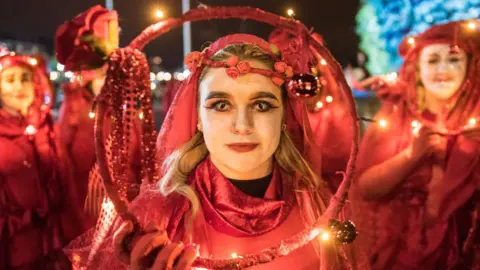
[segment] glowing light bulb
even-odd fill
[[[397,80],[398,76],[399,75],[395,72],[391,72],[393,73],[389,73],[386,77],[386,80],[389,82],[395,82]]]
[[[291,9],[287,9],[287,15],[291,17],[295,15],[293,14],[295,14],[293,9],[289,8]]]
[[[320,109],[321,108],[323,107],[323,102],[319,101],[316,103],[316,107]]]
[[[468,29],[473,30],[475,30],[477,28],[477,24],[476,23],[472,21],[473,22],[469,22],[467,25]]]
[[[170,81],[172,78],[172,74],[167,72],[167,73],[164,74],[164,80],[166,81]]]
[[[33,135],[37,132],[36,128],[32,125],[28,125],[25,130],[25,134],[29,135]]]
[[[165,15],[163,11],[162,10],[158,10],[158,8],[155,12],[155,17],[160,18],[158,19],[163,19]]]
[[[156,88],[156,84],[153,82],[151,82],[151,90],[157,89]]]
[[[32,58],[33,59],[29,59],[31,60],[29,61],[31,65],[35,66],[36,64],[37,66],[38,62],[36,59]]]
[[[415,128],[417,128],[419,126],[419,122],[416,120],[415,120],[411,122],[411,126]]]
[[[326,98],[326,102],[329,103],[331,103],[333,101],[333,97],[331,96],[327,96]]]
[[[51,71],[53,72],[50,72],[50,80],[54,81],[58,79],[59,75],[59,73],[55,71]]]
[[[233,258],[238,258],[238,254],[236,253],[232,253],[231,256]]]
[[[57,70],[60,71],[64,71],[64,65],[63,65],[59,63],[57,65]]]
[[[384,128],[387,127],[388,124],[386,120],[382,119],[378,121],[379,126]]]
[[[408,44],[413,45],[415,44],[415,38],[411,37],[409,39],[408,37],[408,41],[407,39]]]
[[[321,235],[321,240],[324,241],[328,241],[330,238],[330,233],[328,232],[323,232]]]
[[[139,119],[141,119],[141,121],[144,117],[144,116],[143,112],[140,112],[139,115]]]
[[[475,118],[470,118],[468,122],[469,124],[469,125],[473,126],[476,125],[476,121],[477,122]]]
[[[326,60],[322,59],[321,58],[320,63],[322,66],[326,66],[327,64]]]
[[[92,111],[90,111],[89,114],[89,118],[93,119],[95,117],[95,113]]]

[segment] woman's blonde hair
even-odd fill
[[[167,157],[163,165],[166,170],[165,175],[160,179],[159,184],[160,192],[166,196],[174,192],[184,196],[191,202],[191,209],[190,218],[195,217],[200,207],[198,198],[193,188],[187,184],[187,177],[203,159],[206,158],[209,152],[204,141],[203,134],[198,131],[190,140]],[[281,134],[279,144],[274,154],[276,162],[282,170],[291,175],[298,173],[301,177],[302,185],[310,188],[314,190],[319,190],[321,181],[297,149],[284,129]],[[257,46],[246,44],[235,44],[226,47],[213,56],[210,60],[217,61],[225,60],[234,55],[238,56],[240,60],[256,60],[264,63],[273,70],[274,61],[270,56]],[[205,68],[200,77],[200,81],[209,69]],[[282,98],[285,104],[286,95],[285,91],[283,91]]]

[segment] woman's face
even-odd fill
[[[425,90],[435,97],[442,100],[446,100],[453,96],[460,87],[465,79],[467,68],[467,57],[465,52],[461,50],[457,53],[452,53],[450,44],[434,44],[426,46],[421,52],[419,62],[421,80]]]
[[[228,178],[245,180],[263,177],[271,172],[272,157],[279,144],[283,120],[283,105],[281,89],[272,82],[271,78],[259,74],[249,73],[234,79],[228,76],[224,68],[211,68],[205,75],[199,85],[200,96],[199,105],[199,128],[202,132],[213,163]],[[268,69],[264,63],[256,60],[248,60],[249,64],[254,68]]]
[[[25,67],[19,66],[15,66],[4,69],[0,74],[0,91],[2,108],[10,112],[20,112],[25,115],[33,102],[35,97],[34,89],[33,74],[31,70]]]

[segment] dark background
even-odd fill
[[[322,35],[327,46],[342,65],[355,64],[356,60],[358,38],[355,33],[355,15],[359,7],[359,0],[290,0],[286,1],[278,0],[203,0],[203,4],[214,6],[223,5],[247,5],[256,7],[278,14],[285,15],[287,8],[293,8],[296,14],[296,18]],[[52,53],[54,49],[53,40],[57,26],[93,5],[105,5],[105,1],[101,0],[2,0],[0,7],[0,39],[11,39],[42,43]],[[161,7],[169,17],[181,15],[181,0],[114,0],[114,8],[119,12],[121,32],[121,45],[125,45],[143,30],[147,26],[157,21],[153,14],[156,8]],[[193,50],[199,50],[205,42],[212,41],[226,34],[236,32],[246,32],[259,35],[265,38],[272,27],[251,21],[237,20],[218,21],[200,22],[192,24]],[[161,56],[163,60],[162,65],[167,70],[181,69],[183,60],[182,32],[180,28],[171,31],[149,45],[145,50],[149,56]],[[191,0],[191,8],[196,7],[199,2]]]

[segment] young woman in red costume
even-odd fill
[[[334,244],[342,235],[333,234],[330,242],[322,242],[317,236],[321,230],[312,228],[327,226],[328,220],[337,215],[339,196],[329,204],[332,195],[327,184],[321,177],[321,147],[316,142],[311,128],[305,100],[320,94],[324,87],[312,73],[321,58],[328,63],[330,71],[339,81],[338,92],[349,93],[348,87],[336,62],[324,47],[312,39],[307,29],[301,23],[248,7],[210,8],[191,10],[180,19],[173,18],[148,28],[127,47],[114,52],[110,57],[107,81],[100,96],[105,99],[114,96],[111,101],[120,100],[116,96],[123,87],[127,94],[149,86],[148,67],[138,51],[152,38],[186,21],[204,18],[226,18],[233,16],[260,20],[279,26],[291,27],[298,38],[283,49],[258,37],[246,34],[234,34],[220,38],[203,51],[190,53],[185,61],[192,74],[180,87],[164,121],[156,146],[158,162],[163,165],[159,173],[160,180],[151,186],[146,186],[129,208],[139,224],[124,220],[129,215],[122,215],[109,231],[115,235],[98,245],[94,242],[97,259],[88,258],[91,267],[101,269],[122,269],[128,266],[132,269],[189,269],[193,265],[217,269],[239,269],[249,266],[253,269],[368,269],[359,253],[354,253],[353,246]],[[220,267],[221,261],[195,264],[193,260],[230,259],[233,257],[243,261]],[[130,238],[131,233],[138,230],[137,224],[144,228],[144,233]],[[71,256],[81,265],[84,258],[79,252]],[[152,256],[153,267],[145,266],[145,259]],[[123,207],[111,196],[118,212]],[[263,251],[269,255],[244,256]],[[144,151],[151,151],[150,146],[144,144]],[[119,102],[114,110],[123,108]],[[281,243],[280,248],[268,248]]]
[[[473,269],[478,266],[478,214],[479,202],[476,194],[480,184],[479,139],[476,124],[480,111],[480,34],[478,21],[460,21],[434,26],[417,36],[405,38],[399,50],[405,61],[395,84],[383,84],[380,94],[383,104],[375,119],[380,125],[372,124],[362,141],[358,162],[358,176],[354,183],[355,190],[352,194],[353,205],[358,207],[356,223],[368,244],[371,263],[374,269]]]
[[[56,145],[52,118],[50,114],[51,88],[49,81],[44,71],[36,65],[36,61],[32,58],[8,53],[0,56],[0,269],[69,269],[68,261],[60,250],[65,243],[63,228],[70,226],[63,206],[66,199],[63,193],[65,173]],[[67,223],[62,224],[62,217]]]

